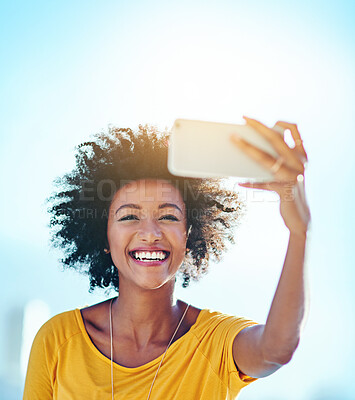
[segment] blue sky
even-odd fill
[[[298,123],[310,160],[306,178],[306,185],[312,216],[307,262],[309,269],[311,293],[311,309],[303,340],[292,362],[276,374],[253,384],[242,393],[241,400],[264,398],[308,400],[337,398],[352,399],[355,388],[350,378],[354,367],[355,348],[353,342],[355,323],[353,314],[355,274],[352,254],[353,244],[354,155],[355,57],[355,3],[343,1],[248,1],[106,1],[43,2],[5,1],[0,2],[0,98],[1,222],[1,261],[4,283],[0,299],[8,305],[0,314],[0,356],[5,353],[7,315],[36,298],[48,303],[51,314],[102,300],[105,293],[89,294],[85,278],[71,271],[61,272],[57,261],[58,253],[49,250],[45,199],[51,192],[53,179],[71,169],[74,163],[74,147],[110,124],[135,127],[141,122],[170,127],[177,117],[239,123],[243,114],[257,118],[270,125],[279,119]],[[177,289],[177,295],[198,306],[243,315],[264,323],[281,270],[287,246],[287,232],[281,220],[275,198],[265,195],[264,201],[257,201],[243,189],[238,189],[247,200],[248,214],[236,234],[236,244],[220,264],[213,266],[210,275],[187,290]],[[0,366],[0,382],[6,378],[5,363]],[[289,385],[298,382],[290,394]]]

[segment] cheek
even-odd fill
[[[185,253],[186,247],[186,235],[185,230],[177,229],[172,232],[171,231],[170,239],[172,244],[175,248],[175,251]]]
[[[127,247],[127,239],[129,235],[128,232],[125,232],[125,229],[118,229],[114,224],[109,229],[108,227],[107,236],[112,260],[117,269],[121,269],[124,264],[125,266],[125,251]]]
[[[180,266],[183,262],[185,258],[186,254],[186,236],[184,232],[177,232],[175,237],[176,241],[174,245],[174,256],[172,260],[174,265],[177,266],[174,268],[179,268]]]
[[[118,227],[113,223],[112,225],[108,227],[107,234],[108,241],[110,248],[111,252],[116,252],[120,250],[121,248],[123,249],[130,235],[130,234],[131,233],[126,231],[128,230],[121,227],[119,230]]]

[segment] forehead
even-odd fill
[[[125,185],[117,191],[113,199],[112,203],[115,204],[130,202],[128,203],[138,203],[146,206],[158,204],[164,202],[171,202],[184,207],[184,202],[180,192],[178,189],[165,180],[150,180],[145,180],[133,181]]]

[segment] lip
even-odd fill
[[[129,252],[138,251],[147,251],[151,252],[156,251],[164,251],[170,253],[170,251],[163,248],[157,247],[138,247],[133,249],[129,250]]]
[[[170,251],[157,247],[139,247],[131,250],[129,250],[128,254],[131,260],[135,263],[142,266],[149,267],[155,267],[160,266],[167,262],[170,256]],[[135,259],[131,254],[135,251],[147,251],[151,252],[156,251],[160,251],[168,253],[168,255],[165,259],[160,261],[156,260],[152,261],[140,261]]]

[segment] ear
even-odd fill
[[[107,237],[106,235],[104,242],[104,248],[103,250],[105,254],[109,254],[110,252],[110,248],[107,238]]]
[[[190,233],[192,228],[192,225],[190,225],[187,232],[186,237],[186,244],[187,245],[189,238]],[[191,250],[186,246],[186,247],[186,253],[184,254],[186,254]]]
[[[192,225],[190,225],[187,231],[186,236],[186,243],[188,241],[189,237],[190,234],[192,229]]]

